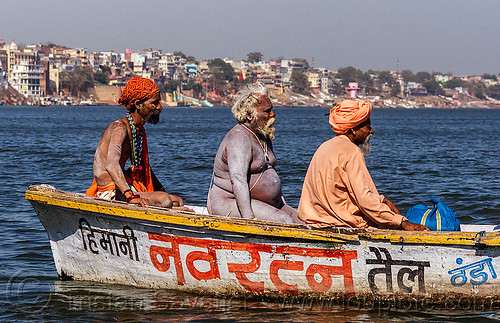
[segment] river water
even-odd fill
[[[93,155],[100,136],[109,123],[125,115],[124,107],[0,107],[0,175],[4,182],[0,195],[0,321],[42,320],[47,321],[148,321],[185,320],[199,322],[211,320],[228,321],[368,321],[453,321],[500,320],[500,314],[471,306],[458,309],[436,310],[423,306],[407,309],[395,309],[388,306],[359,306],[255,301],[217,298],[167,291],[141,289],[124,286],[58,280],[47,236],[30,205],[23,197],[28,185],[46,183],[62,190],[82,192],[91,184]],[[499,158],[500,110],[464,109],[375,109],[372,115],[372,153],[367,159],[367,164],[378,190],[393,201],[403,213],[412,205],[425,202],[433,195],[447,203],[463,223],[500,224],[500,162]],[[229,108],[164,108],[159,125],[147,125],[151,165],[169,192],[182,196],[188,205],[205,205],[214,156],[223,136],[235,123]],[[282,181],[284,196],[290,205],[297,207],[303,179],[313,153],[320,144],[333,136],[325,108],[275,108],[277,115],[276,138],[273,144],[279,163],[277,170]]]

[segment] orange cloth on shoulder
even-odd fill
[[[339,104],[335,105],[330,111],[329,123],[335,133],[340,134],[344,134],[350,129],[358,125],[367,120],[370,116],[372,109],[372,104],[368,101],[362,100],[358,101],[348,100],[344,100]]]
[[[149,164],[148,149],[146,132],[143,126],[142,128],[143,144],[141,163],[142,168],[141,170],[133,171],[131,174],[131,178],[135,181],[141,183],[144,187],[145,190],[142,190],[142,192],[150,192],[154,191],[151,169]]]
[[[142,161],[141,163],[142,169],[131,173],[131,178],[126,178],[128,184],[133,185],[135,189],[139,192],[154,192],[151,170],[149,163],[147,140],[146,133],[144,128],[142,128],[143,140]],[[86,190],[86,195],[89,196],[97,197],[97,192],[101,192],[116,189],[116,185],[112,182],[104,186],[98,186],[94,177],[93,183],[91,187]]]

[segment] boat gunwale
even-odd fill
[[[451,245],[485,247],[500,247],[500,232],[481,232],[407,231],[383,229],[367,230],[344,228],[334,228],[344,233],[307,227],[299,224],[285,224],[246,219],[228,218],[220,216],[199,214],[155,207],[143,207],[117,201],[108,201],[87,196],[83,194],[58,190],[47,185],[31,185],[25,193],[25,198],[31,202],[36,202],[56,206],[93,212],[125,218],[151,221],[161,223],[207,228],[212,230],[271,237],[296,239],[332,243],[344,243],[353,242],[358,244],[360,240],[381,241],[388,241],[392,243],[431,245]]]

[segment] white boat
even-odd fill
[[[82,100],[79,105],[84,106],[96,106],[97,104],[98,103],[92,100]]]
[[[462,232],[411,232],[392,230],[360,230],[352,229],[318,230],[299,225],[278,224],[260,221],[236,219],[151,207],[142,207],[121,202],[111,202],[75,193],[60,191],[46,185],[35,185],[28,189],[25,196],[33,206],[48,235],[58,275],[63,280],[69,279],[121,284],[149,288],[178,290],[208,295],[275,298],[286,297],[301,297],[325,299],[336,301],[393,298],[400,300],[428,301],[445,307],[453,300],[479,300],[500,307],[500,232],[492,225],[462,225]]]

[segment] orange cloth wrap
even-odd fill
[[[139,192],[153,192],[154,190],[151,171],[150,164],[149,166],[148,150],[146,133],[144,128],[142,128],[143,141],[142,160],[141,165],[143,170],[136,171],[131,173],[131,178],[126,178],[128,184],[133,185],[135,189]],[[97,192],[101,192],[116,189],[115,183],[110,183],[104,186],[98,186],[94,177],[92,186],[86,191],[86,195],[89,196],[97,197]]]
[[[138,77],[134,77],[129,80],[124,88],[121,96],[119,100],[119,104],[123,104],[129,111],[131,108],[133,103],[137,100],[143,101],[148,99],[152,97],[156,93],[160,93],[158,86],[152,80],[145,78]]]
[[[335,133],[340,134],[344,134],[350,129],[358,125],[367,120],[370,116],[372,109],[372,104],[368,101],[363,100],[359,101],[348,100],[344,100],[339,104],[334,106],[330,111],[329,123]]]
[[[404,216],[394,213],[384,202],[384,196],[379,194],[366,166],[365,160],[362,152],[347,136],[339,135],[322,144],[315,153],[311,161],[304,180],[297,214],[300,219],[314,227],[319,228],[336,226],[343,227],[366,228],[371,227],[399,229]]]
[[[145,129],[142,127],[143,144],[142,155],[141,163],[142,169],[131,173],[131,178],[135,181],[141,183],[144,187],[145,190],[137,190],[143,192],[150,192],[154,191],[151,170],[149,163],[148,151],[147,138]],[[135,185],[133,186],[137,189]]]

